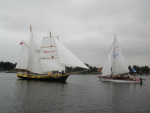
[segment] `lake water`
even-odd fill
[[[0,113],[150,113],[150,76],[143,76],[141,77],[147,80],[141,85],[137,84],[117,83],[101,82],[96,75],[73,75],[68,78],[66,83],[60,83],[39,81],[21,80],[17,78],[16,74],[12,73],[0,73]]]

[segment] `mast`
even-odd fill
[[[51,38],[51,33],[49,29],[50,36]]]
[[[115,53],[115,42],[116,34],[114,34],[114,45],[113,58],[113,63],[112,70],[112,74],[114,74],[114,59],[115,55],[114,57]]]
[[[32,33],[32,25],[30,25],[30,30]]]

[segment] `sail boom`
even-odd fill
[[[28,70],[26,69],[16,68],[14,69],[21,70]]]
[[[122,73],[114,74],[114,76],[118,75],[122,75],[130,73],[128,72],[126,73]]]

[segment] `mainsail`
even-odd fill
[[[116,36],[114,39],[114,56],[113,57],[114,61],[112,62],[114,62],[113,69],[113,74],[115,75],[127,73],[129,72],[129,70],[125,61],[122,53],[119,45],[119,41],[118,43]]]

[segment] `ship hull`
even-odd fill
[[[123,83],[131,83],[138,84],[142,84],[142,81],[136,80],[125,80],[121,79],[123,80],[113,79],[101,78],[100,80],[104,82],[110,82]]]
[[[67,82],[66,81],[69,76],[68,74],[60,75],[54,75],[50,76],[44,75],[43,76],[39,75],[41,76],[37,75],[36,76],[34,75],[21,74],[17,74],[17,75],[20,79],[29,80],[36,80],[49,81],[63,82]]]

